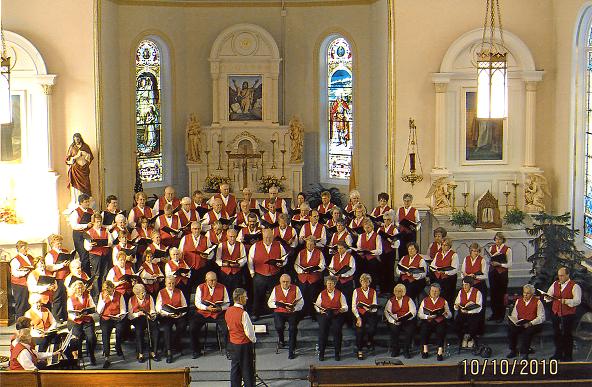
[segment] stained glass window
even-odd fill
[[[151,40],[144,40],[139,43],[136,53],[136,113],[136,143],[138,171],[143,182],[158,182],[163,180],[163,169],[161,111],[161,53],[156,43]]]
[[[354,129],[353,124],[353,100],[352,96],[353,86],[352,52],[349,43],[343,37],[338,37],[329,42],[327,49],[327,64],[328,138],[328,170],[330,178],[348,179],[351,174]]]
[[[585,171],[584,220],[584,243],[592,248],[592,29],[589,34],[587,55],[586,80],[586,95],[585,104],[586,110],[585,131]]]

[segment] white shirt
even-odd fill
[[[352,305],[351,309],[353,314],[356,318],[360,318],[360,314],[357,307],[358,302],[357,299],[357,292],[355,289],[352,295]],[[371,301],[371,304],[377,304],[377,299],[376,292],[374,292],[374,295]],[[364,290],[360,288],[362,291],[365,297],[368,297],[368,293],[369,293],[371,288],[367,288],[369,289],[365,291]]]
[[[26,350],[21,351],[17,357],[17,360],[22,367],[26,370],[37,370],[37,366],[33,362],[32,356],[30,352]],[[39,352],[32,348],[30,345],[22,343],[24,346],[36,355],[38,361],[47,359],[52,357],[53,352]],[[18,343],[18,339],[13,342],[15,346]]]
[[[508,269],[512,267],[513,260],[512,257],[512,249],[509,247],[508,246],[506,253],[507,262],[502,264],[500,266]],[[506,245],[504,244],[503,244],[497,248],[497,251],[499,254],[499,251]],[[497,245],[493,245],[495,246],[497,247]],[[491,254],[491,249],[490,252]]]
[[[537,315],[535,319],[531,321],[530,320],[531,325],[535,325],[542,324],[545,320],[545,314],[544,307],[541,301],[533,296],[528,302],[524,302],[525,306],[529,305],[531,301],[532,302],[537,302]],[[517,301],[514,305],[513,310],[512,308],[511,316],[516,319],[518,318],[517,307],[516,309]]]
[[[129,299],[128,304],[128,315],[130,320],[137,318],[141,315],[138,314],[141,312],[132,312],[133,308],[131,301],[132,297],[138,298],[134,295]],[[146,299],[146,296],[149,300],[149,314],[154,314],[155,312],[155,306],[153,298],[150,295],[146,294],[145,297]],[[138,304],[140,304],[140,300],[138,300]]]
[[[216,264],[220,267],[222,267],[222,245],[226,245],[229,254],[233,254],[235,248],[239,248],[240,250],[239,254],[239,258],[237,262],[241,268],[246,264],[247,260],[247,255],[246,250],[243,244],[239,242],[235,242],[232,246],[228,241],[222,243],[216,251]]]
[[[65,263],[59,263],[53,264],[53,255],[52,257],[51,251],[55,251],[59,254],[60,252],[56,250],[52,249],[46,255],[44,259],[46,269],[49,271],[54,272],[63,268],[66,267]],[[67,250],[63,252],[67,253]]]
[[[106,280],[112,281],[114,285],[117,286],[123,283],[125,281],[116,281],[115,278],[115,267],[118,267],[122,274],[126,274],[125,271],[125,267],[123,268],[119,267],[118,263],[110,269],[106,277]],[[136,275],[132,266],[131,271],[131,275]]]
[[[78,231],[82,231],[86,229],[88,224],[89,223],[78,223],[78,212],[74,209],[69,216],[69,223],[72,229]],[[83,212],[87,212],[89,210],[85,210],[81,208],[83,207],[77,207],[83,210]]]
[[[93,249],[92,242],[90,239],[84,239],[84,246],[85,250],[90,251]],[[111,247],[113,244],[113,240],[112,235],[111,233],[107,231],[106,233],[107,235],[107,240],[108,242],[106,247]],[[100,235],[101,230],[99,230],[98,233]]]
[[[418,224],[417,225],[416,228],[418,232],[421,227],[420,218],[419,214],[419,210],[415,209],[415,218],[414,223]],[[407,215],[411,209],[412,208],[414,207],[410,206],[409,208],[404,207],[400,207],[397,211],[396,222],[395,222],[398,228],[399,224],[399,217],[398,219],[399,210],[402,208],[404,210],[404,214]]]
[[[484,257],[481,261],[481,266],[480,270],[482,274],[478,275],[475,275],[474,278],[479,280],[484,281],[487,279],[487,263],[485,258]],[[467,269],[467,262],[469,262],[474,263],[477,258],[473,259],[470,255],[464,258],[461,268],[462,279],[463,278],[467,276],[466,267]]]
[[[346,299],[343,293],[341,293],[340,302],[341,313],[342,312],[347,312],[349,308],[347,304]],[[320,314],[321,310],[320,308],[322,303],[321,292],[318,296],[316,301],[315,302],[314,306],[316,310],[317,310]],[[329,293],[327,290],[327,295],[332,301],[335,295],[335,292]]]
[[[372,250],[371,251],[372,255],[377,256],[381,255],[382,253],[382,240],[380,235],[376,235],[376,249]],[[370,239],[374,233],[374,231],[370,232],[372,233],[365,233],[361,234],[357,241],[357,249],[362,249],[361,245],[362,243],[362,238],[365,234],[366,236],[366,240],[370,240]]]
[[[427,320],[429,316],[424,313],[424,304],[426,297],[421,303],[417,313],[418,318],[423,320]],[[444,307],[445,311],[443,316],[447,319],[451,318],[452,315],[449,308],[448,302],[444,299]],[[436,303],[434,302],[437,301],[430,297],[433,303]],[[438,297],[442,299],[442,296]]]
[[[254,264],[254,260],[255,246],[257,246],[257,244],[253,244],[250,248],[249,250],[247,263],[249,271],[252,277],[253,277],[255,273]],[[284,256],[286,255],[286,253],[284,248],[280,243],[280,257],[270,257],[273,259],[279,259]],[[273,241],[271,245],[267,245],[264,243],[262,243],[268,253],[269,253],[273,244]],[[285,266],[288,260],[284,258],[282,265],[283,266]]]
[[[325,226],[318,222],[313,226],[312,223],[308,223],[310,228],[310,235],[316,238],[314,235],[318,227],[321,227],[321,234],[319,239],[317,243],[315,244],[319,247],[323,247],[326,243],[327,241],[326,234],[326,230]],[[301,239],[305,239],[306,237],[305,233],[306,225],[304,225],[301,229],[299,234],[299,238]]]
[[[420,260],[419,267],[425,270],[420,273],[416,273],[412,275],[414,279],[418,280],[426,277],[426,271],[427,267],[424,257]],[[400,276],[401,272],[398,266],[398,265],[395,267],[396,273],[399,277]],[[410,257],[410,262],[413,261],[414,257]],[[401,263],[402,258],[401,260],[397,263]]]
[[[458,274],[459,260],[457,253],[453,252],[451,260],[451,265],[450,265],[453,269],[444,272],[446,275],[451,276]],[[436,263],[436,258],[435,258],[431,261],[430,266],[431,268],[435,269],[437,268]],[[450,250],[449,249],[446,253],[442,251],[441,253],[444,257]]]
[[[301,254],[303,253],[299,253],[296,259],[294,266],[294,268],[297,274],[301,274],[305,273],[301,266],[303,265],[302,261],[301,260]],[[318,265],[320,269],[315,272],[322,272],[325,268],[325,261],[323,253],[319,249],[320,258],[319,263]],[[305,249],[306,253],[306,259],[309,263],[311,259],[313,254],[316,249],[312,251]]]
[[[302,310],[304,303],[302,294],[298,286],[296,286],[296,293],[295,297],[296,302],[294,306],[294,312]],[[277,309],[276,300],[275,289],[271,291],[270,296],[268,300],[268,307],[271,309]],[[285,289],[280,286],[281,290],[286,298],[290,289]]]
[[[339,277],[349,277],[354,275],[356,269],[355,260],[351,254],[350,254],[349,258],[349,262],[345,264],[350,267],[350,270],[342,274],[336,276]],[[345,251],[344,255],[336,254],[334,254],[332,259],[328,267],[333,271],[334,271],[336,259],[342,260],[346,254],[349,254]]]
[[[157,297],[155,308],[156,312],[164,316],[168,316],[173,315],[163,310],[162,309],[163,304],[162,302],[162,298],[160,292],[159,293]],[[187,303],[185,298],[182,292],[180,292],[181,302],[181,307],[186,307]],[[173,295],[173,292],[165,288],[165,290],[168,294],[171,299]],[[181,314],[185,316],[186,313]]]
[[[11,275],[18,278],[22,277],[26,277],[32,269],[25,269],[21,268],[21,264],[17,257],[14,257],[10,262],[11,271]],[[20,256],[24,259],[25,262],[29,262],[31,267],[33,267],[33,263],[27,256],[20,253],[17,254]]]
[[[194,303],[197,309],[202,310],[208,310],[208,306],[205,305],[201,302],[202,298],[201,286],[197,286],[195,295],[194,299]],[[223,287],[223,302],[224,302],[221,306],[221,310],[224,311],[229,307],[230,303],[229,296],[226,287]],[[211,297],[213,295],[215,288],[211,288],[206,285],[206,287]]]
[[[392,304],[391,299],[389,299],[386,304],[384,310],[384,315],[388,322],[392,324],[398,324],[393,317],[391,310],[392,310]],[[417,314],[417,311],[416,306],[414,302],[410,297],[409,299],[409,311],[411,314],[413,319]],[[400,308],[402,305],[403,299],[399,299],[401,300],[395,298],[395,300],[399,306]]]
[[[475,303],[476,304],[480,306],[478,308],[467,311],[462,312],[462,313],[471,314],[477,314],[481,312],[483,303],[482,294],[479,290],[473,287],[472,287],[470,291],[472,292],[476,291],[477,293]],[[459,310],[461,309],[459,305],[461,304],[461,295],[463,291],[464,293],[464,289],[460,288],[462,289],[458,292],[455,302],[454,309],[458,311]],[[467,294],[467,302],[471,302],[468,300],[471,294]]]
[[[578,306],[581,302],[581,298],[582,294],[581,288],[578,284],[574,283],[572,290],[573,299],[565,299],[565,304],[570,307],[574,307]],[[552,283],[547,293],[552,296],[555,296],[554,289],[554,283]],[[561,291],[562,293],[568,283],[568,280],[560,286]],[[556,296],[557,297],[560,295]]]
[[[298,234],[295,229],[291,226],[287,226],[287,227],[283,229],[280,227],[276,228],[278,229],[279,236],[283,239],[286,233],[289,229],[292,229],[292,234],[293,236],[291,240],[287,241],[287,242],[290,246],[294,248],[297,246],[298,242]]]
[[[68,298],[67,304],[68,318],[73,321],[76,317],[76,313],[74,311],[76,310],[73,305],[71,298]],[[95,307],[95,304],[92,298],[93,297],[87,296],[89,300],[88,307],[90,308]],[[83,298],[78,296],[75,296],[82,305],[83,303]]]
[[[103,296],[103,294],[101,291],[96,309],[98,314],[102,315],[106,305],[106,301]],[[125,301],[123,296],[120,296],[119,305],[120,309],[118,315],[122,315],[126,313],[126,308]],[[109,296],[109,301],[112,301],[115,295],[115,292],[113,295]]]

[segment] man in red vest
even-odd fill
[[[255,386],[254,349],[254,344],[256,340],[254,329],[248,314],[244,309],[247,302],[247,296],[246,291],[242,288],[236,288],[233,293],[233,297],[234,305],[228,308],[225,314],[225,318],[228,329],[228,345],[227,349],[231,359],[231,372],[230,370],[231,387],[251,387]]]
[[[15,302],[15,314],[17,318],[23,315],[29,307],[28,301],[29,295],[27,284],[27,276],[34,268],[33,257],[28,254],[28,243],[24,241],[18,241],[16,244],[16,249],[18,253],[10,262],[11,278],[11,286],[13,295]]]
[[[165,280],[165,288],[160,290],[157,296],[155,307],[156,312],[159,314],[159,325],[163,328],[163,332],[166,350],[166,362],[171,364],[173,360],[172,351],[174,342],[177,348],[180,352],[180,338],[184,335],[186,326],[187,303],[182,291],[175,287],[176,280],[174,276],[167,276]],[[173,336],[173,326],[176,329]]]
[[[230,187],[228,183],[222,183],[219,187],[220,192],[212,196],[208,202],[211,207],[214,207],[214,203],[218,198],[222,203],[222,209],[230,218],[236,214],[238,204],[235,196],[230,193]]]
[[[295,285],[291,284],[291,277],[287,274],[283,274],[280,278],[280,284],[276,286],[271,293],[268,302],[268,306],[274,310],[274,326],[278,336],[278,347],[282,348],[285,347],[284,330],[286,322],[288,322],[289,336],[289,352],[288,359],[295,359],[295,352],[297,332],[297,326],[301,316],[298,312],[302,310],[304,303],[303,296],[299,288]]]
[[[530,284],[523,285],[523,297],[517,300],[509,317],[508,336],[510,344],[510,353],[505,357],[510,358],[516,357],[516,353],[518,337],[522,335],[522,342],[520,348],[522,359],[528,359],[528,354],[532,337],[541,330],[542,324],[545,320],[545,312],[542,302],[536,297],[534,297],[535,287]]]
[[[224,285],[218,283],[216,274],[210,270],[205,277],[205,282],[197,286],[194,301],[196,308],[196,312],[190,322],[190,333],[193,352],[192,358],[195,359],[203,354],[199,345],[199,335],[202,328],[206,323],[210,322],[215,323],[222,333],[225,345],[227,340],[226,324],[224,322],[224,315],[230,304],[228,293]]]
[[[174,187],[170,186],[167,186],[164,191],[164,196],[161,196],[155,203],[152,210],[152,215],[154,216],[158,214],[163,214],[159,211],[163,211],[166,204],[170,205],[175,209],[180,206],[180,200],[175,196],[176,192]]]
[[[69,216],[68,220],[72,230],[72,236],[75,249],[79,256],[82,263],[82,268],[87,274],[91,274],[89,255],[88,251],[84,248],[84,232],[92,227],[91,215],[95,212],[90,207],[91,203],[90,196],[84,193],[78,196],[78,200],[79,206],[75,208]]]
[[[102,216],[96,213],[91,216],[93,226],[87,232],[89,239],[85,239],[84,244],[84,248],[88,251],[91,264],[91,276],[94,276],[91,293],[93,297],[97,297],[101,289],[109,269],[112,265],[111,252],[111,248],[113,244],[112,236],[102,224]]]
[[[570,279],[569,269],[565,267],[561,267],[558,271],[558,280],[551,285],[546,293],[552,297],[545,297],[545,300],[552,302],[552,319],[554,334],[555,352],[551,359],[565,361],[572,361],[573,343],[572,331],[575,320],[576,308],[581,302],[582,291],[580,286]]]

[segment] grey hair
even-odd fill
[[[530,284],[525,284],[523,287],[523,289],[529,289],[533,295],[535,293],[535,289],[534,285]]]
[[[362,280],[368,280],[371,284],[372,280],[372,276],[371,275],[367,273],[362,273],[359,279],[359,280],[361,284]]]
[[[235,302],[239,301],[242,296],[246,294],[246,290],[242,288],[236,288],[233,292],[232,297],[234,302]]]

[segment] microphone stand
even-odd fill
[[[146,312],[144,312],[144,315],[146,319],[147,327],[146,327],[148,334],[148,340],[149,340],[148,344],[149,348],[148,361],[148,370],[152,370],[152,355],[153,351],[152,349],[151,332],[150,321]]]
[[[253,366],[255,382],[255,386],[262,386],[269,387],[267,383],[259,376],[257,372],[256,361],[256,343],[253,343]]]

